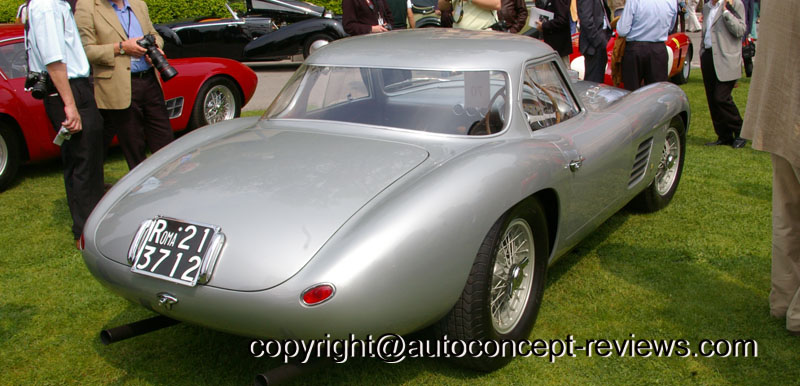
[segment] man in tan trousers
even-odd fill
[[[753,140],[753,148],[771,153],[773,168],[773,235],[770,306],[772,316],[786,319],[786,328],[794,335],[800,335],[800,79],[796,76],[800,64],[800,25],[800,8],[793,2],[771,1],[762,11],[760,25],[759,54],[755,59],[755,72],[752,79],[743,127],[742,136]]]

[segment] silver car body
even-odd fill
[[[175,319],[232,333],[255,337],[300,338],[413,332],[445,316],[462,292],[478,249],[488,230],[507,211],[530,196],[537,196],[548,214],[551,264],[652,183],[669,121],[679,116],[688,128],[689,108],[685,94],[677,87],[663,82],[632,92],[570,79],[555,52],[535,39],[499,33],[446,30],[398,31],[336,41],[310,57],[299,71],[317,66],[386,68],[414,70],[497,71],[506,75],[507,98],[503,131],[479,136],[458,135],[337,121],[288,118],[243,118],[198,129],[156,153],[118,182],[96,207],[86,225],[84,259],[92,274],[108,288],[129,300]],[[226,241],[205,285],[186,286],[131,272],[127,252],[141,223],[158,215],[220,226]],[[577,104],[578,114],[549,127],[531,131],[521,104],[526,65],[552,62]],[[312,307],[302,303],[300,295],[316,283],[331,283],[336,291],[328,301]],[[158,299],[166,293],[178,300],[170,307],[161,307]]]

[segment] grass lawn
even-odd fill
[[[441,359],[409,359],[397,364],[385,364],[375,359],[360,359],[328,367],[300,379],[298,383],[319,384],[558,384],[797,384],[800,379],[800,338],[787,335],[783,321],[770,318],[767,299],[770,285],[771,169],[769,155],[748,148],[706,147],[702,144],[716,139],[711,126],[700,73],[697,69],[684,89],[691,99],[693,116],[688,135],[685,169],[675,199],[665,210],[647,216],[621,211],[550,269],[543,303],[532,339],[563,339],[571,334],[578,343],[592,339],[685,339],[693,351],[702,339],[754,339],[758,345],[757,357],[602,357],[579,354],[571,358],[518,358],[502,370],[489,374],[465,371]],[[58,161],[23,167],[16,185],[0,195],[0,375],[0,384],[133,384],[186,385],[251,383],[254,375],[278,365],[279,361],[252,358],[248,339],[184,324],[104,347],[97,338],[100,330],[148,317],[153,314],[112,294],[91,277],[71,239],[71,225]],[[120,152],[114,151],[106,167],[106,180],[115,181],[127,170]],[[743,113],[750,81],[744,78],[733,94]]]

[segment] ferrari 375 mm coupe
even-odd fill
[[[93,211],[85,228],[83,257],[96,279],[119,295],[167,317],[244,336],[303,339],[409,333],[429,326],[450,339],[528,339],[538,314],[548,266],[628,203],[646,212],[665,207],[675,195],[684,161],[685,138],[690,116],[687,98],[680,88],[668,83],[654,84],[633,92],[571,79],[556,53],[538,40],[502,33],[439,29],[390,32],[338,40],[319,50],[300,66],[261,119],[243,117],[195,130],[153,155],[114,186]],[[465,364],[485,371],[500,368],[510,357],[467,359]]]

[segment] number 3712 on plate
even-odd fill
[[[158,217],[148,222],[145,229],[140,229],[134,240],[136,254],[131,271],[138,273],[185,285],[194,286],[202,272],[205,275],[209,265],[207,260],[211,259],[215,260],[213,255],[219,252],[221,235],[219,227],[183,221],[165,217]]]

